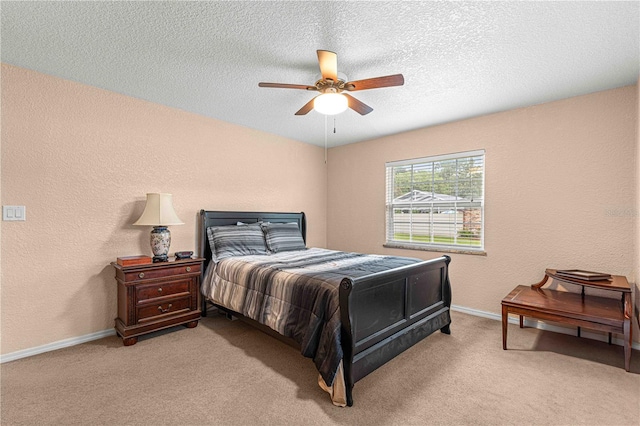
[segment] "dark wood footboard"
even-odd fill
[[[451,294],[448,272],[450,257],[444,256],[439,258],[356,279],[346,278],[342,280],[340,288],[340,302],[342,329],[343,362],[347,395],[347,403],[350,407],[353,403],[352,392],[354,384],[359,380],[427,336],[438,330],[449,334]]]

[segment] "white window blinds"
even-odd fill
[[[386,163],[386,235],[387,243],[420,247],[451,248],[484,251],[484,173],[485,155],[484,150],[474,151]]]

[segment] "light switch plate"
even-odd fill
[[[3,206],[3,221],[26,221],[26,210],[25,206]]]

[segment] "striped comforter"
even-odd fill
[[[339,284],[344,277],[355,278],[418,262],[419,259],[341,252],[316,248],[306,250],[282,252],[270,255],[254,255],[230,257],[209,265],[202,286],[202,293],[215,303],[242,314],[265,325],[300,344],[302,354],[312,359],[325,382],[331,387],[337,368],[343,356],[340,337]]]

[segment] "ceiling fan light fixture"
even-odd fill
[[[337,93],[325,93],[318,96],[314,99],[314,109],[318,112],[322,114],[329,115],[335,115],[340,113],[344,111],[348,108],[348,99],[344,95]]]

